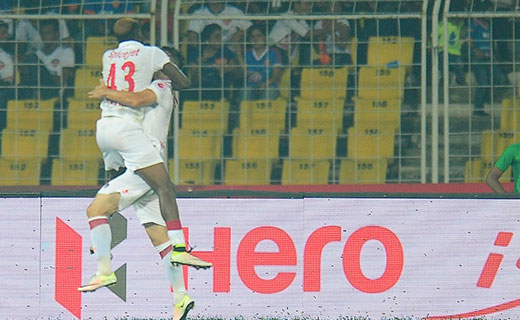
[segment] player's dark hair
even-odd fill
[[[160,48],[170,55],[174,63],[181,69],[183,68],[184,64],[184,60],[182,55],[180,51],[172,47],[164,46]]]
[[[118,42],[121,42],[131,40],[139,40],[138,38],[140,34],[140,28],[139,24],[136,20],[129,18],[123,18],[118,20],[114,26],[114,31]]]

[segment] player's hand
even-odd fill
[[[88,97],[94,99],[99,99],[105,96],[107,92],[107,90],[109,90],[105,84],[102,79],[99,79],[99,83],[101,83],[93,89],[94,90],[88,92]]]

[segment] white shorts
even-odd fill
[[[97,122],[96,139],[97,143],[103,154],[104,164],[107,171],[114,169],[115,170],[124,167],[132,171],[148,167],[155,164],[164,162],[159,152],[160,148],[155,146],[158,142],[152,139],[145,134],[140,124],[131,120],[115,117],[106,117],[98,120]]]
[[[98,191],[98,194],[106,194],[119,193],[121,196],[119,204],[119,210],[124,210],[133,204],[136,215],[141,224],[150,223],[154,223],[159,225],[166,226],[165,222],[160,212],[159,199],[157,195],[143,179],[133,172],[128,170],[121,175],[111,180]]]

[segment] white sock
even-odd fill
[[[184,235],[182,229],[179,229],[175,230],[168,230],[167,233],[171,243],[174,247],[177,244],[185,244],[185,240]]]
[[[173,266],[170,260],[172,248],[171,243],[167,242],[162,244],[155,247],[161,256],[164,264],[167,277],[174,291],[174,304],[179,303],[187,292],[185,288],[183,271],[182,266]]]
[[[97,274],[104,275],[108,275],[112,273],[111,262],[111,256],[110,249],[112,237],[111,236],[111,231],[110,227],[108,223],[108,218],[103,216],[104,217],[97,217],[89,219],[89,223],[91,227],[91,243],[94,249],[94,254],[96,258],[97,262]]]

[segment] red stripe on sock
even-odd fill
[[[159,253],[161,257],[162,258],[163,258],[171,252],[172,252],[173,248],[172,246],[169,246],[160,252]]]
[[[181,222],[178,220],[169,220],[171,221],[166,221],[167,230],[178,230],[182,229]]]
[[[96,219],[89,221],[89,225],[91,230],[100,225],[106,224],[110,223],[108,222],[108,218],[98,218],[100,219]]]

